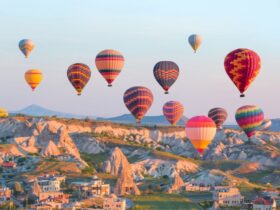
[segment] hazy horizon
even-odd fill
[[[268,2],[250,0],[246,1],[238,0],[231,3],[216,0],[211,2],[201,1],[150,1],[146,0],[132,4],[127,0],[115,2],[86,1],[56,1],[40,2],[31,0],[25,1],[4,2],[0,6],[0,21],[2,28],[2,35],[0,52],[2,60],[0,64],[3,71],[0,90],[1,100],[0,107],[4,107],[10,110],[19,110],[31,104],[37,104],[52,110],[76,114],[106,117],[116,116],[129,113],[123,102],[123,92],[132,86],[142,85],[151,89],[154,95],[154,102],[147,116],[162,115],[162,105],[169,100],[177,100],[183,103],[185,107],[185,116],[206,115],[209,109],[217,106],[227,108],[229,115],[228,122],[234,122],[235,110],[242,105],[251,104],[259,105],[263,110],[267,118],[280,118],[278,110],[280,103],[275,94],[280,91],[278,83],[280,62],[278,49],[280,48],[280,30],[278,26],[280,2],[276,0],[272,0]],[[239,47],[252,49],[260,55],[262,62],[261,72],[245,94],[246,98],[239,98],[239,92],[227,76],[223,67],[224,57],[231,51]],[[112,88],[108,88],[106,83],[97,70],[94,62],[96,54],[104,49],[116,49],[123,53],[126,62],[123,70],[114,83]],[[171,60],[177,63],[180,69],[180,75],[176,83],[171,87],[169,95],[165,95],[153,76],[153,67],[159,60]],[[79,98],[66,77],[66,70],[72,63],[81,62],[89,65],[92,71],[92,77]],[[24,81],[24,72],[31,68],[37,68],[43,71],[44,79],[34,93]],[[31,38],[36,45],[29,59],[25,59],[18,47],[18,41],[23,38]],[[187,42],[188,36],[194,33],[202,34],[203,42],[201,47],[195,55]]]

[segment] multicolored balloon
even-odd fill
[[[67,71],[67,76],[70,82],[73,86],[77,92],[77,95],[81,96],[82,91],[88,82],[91,76],[91,71],[89,67],[85,64],[81,63],[77,63],[70,65]]]
[[[171,61],[160,61],[155,65],[153,70],[154,76],[157,81],[160,85],[165,91],[165,94],[168,94],[168,91],[169,89],[174,83],[177,79],[179,75],[179,68],[177,64]]]
[[[184,111],[184,107],[180,102],[176,101],[169,101],[165,103],[163,107],[163,113],[165,117],[170,123],[172,125],[176,125],[177,122],[182,118]]]
[[[244,49],[240,48],[235,50],[231,52],[226,56],[224,61],[224,65],[226,72],[235,85],[241,93],[240,97],[245,97],[244,93],[259,73],[260,71],[261,66],[261,62],[260,58],[257,53],[253,51],[248,49]]]
[[[202,37],[200,35],[196,34],[193,34],[189,36],[188,41],[191,46],[193,49],[196,54],[197,49],[200,47],[200,46],[202,42]]]
[[[253,136],[258,128],[260,126],[264,119],[264,114],[262,110],[258,106],[250,105],[245,105],[247,106],[243,106],[237,109],[235,116],[235,118],[238,124],[244,131],[248,137],[249,138]]]
[[[261,124],[258,129],[262,131],[266,131],[271,127],[272,123],[273,122],[269,119],[264,119],[262,123]]]
[[[128,109],[135,118],[137,123],[140,123],[142,119],[151,106],[153,102],[153,95],[151,91],[148,88],[140,86],[134,86],[136,87],[132,87],[125,91],[123,98],[125,104]]]
[[[4,108],[0,108],[0,118],[5,118],[9,116],[8,111],[5,109]]]
[[[98,70],[107,82],[109,87],[112,86],[112,82],[114,81],[121,71],[124,65],[125,60],[124,59],[123,55],[119,52],[115,50],[103,50],[96,56],[95,63]]]
[[[202,155],[204,150],[206,149],[211,142],[215,136],[216,132],[216,126],[213,120],[210,118],[206,116],[195,116],[188,120],[185,126],[186,135],[187,137],[191,142],[196,150]]]
[[[32,69],[25,72],[25,79],[29,86],[30,86],[32,90],[33,92],[36,88],[41,82],[43,78],[43,75],[41,71],[37,69]]]
[[[208,113],[208,117],[209,117],[214,121],[216,125],[219,130],[223,128],[223,125],[226,120],[228,115],[226,110],[224,108],[216,107],[217,108],[212,108]]]
[[[21,41],[20,39],[19,46],[19,47],[22,52],[25,56],[27,59],[31,53],[31,52],[35,46],[34,42],[32,40],[28,39],[22,39]]]

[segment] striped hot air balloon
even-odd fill
[[[85,64],[81,63],[77,63],[70,65],[67,71],[67,76],[70,82],[76,90],[77,91],[77,95],[81,95],[82,91],[88,82],[91,76],[91,71],[89,67]]]
[[[135,118],[137,123],[140,123],[142,119],[151,106],[153,102],[153,95],[151,91],[148,88],[140,86],[134,86],[136,87],[132,87],[125,91],[123,98],[125,104],[128,109]]]
[[[193,35],[190,35],[188,39],[189,43],[193,49],[196,54],[197,49],[200,47],[200,46],[202,42],[202,37],[200,35],[196,34],[191,34]]]
[[[112,82],[114,81],[121,71],[124,65],[125,60],[124,59],[123,55],[119,52],[115,50],[103,50],[96,56],[95,63],[98,70],[107,82],[109,87],[112,86]]]
[[[6,109],[2,108],[0,108],[0,118],[4,118],[9,116],[8,111]]]
[[[184,111],[184,107],[180,102],[176,101],[169,101],[165,103],[163,107],[163,113],[165,117],[170,123],[172,125],[176,125],[177,122],[182,118]]]
[[[43,78],[43,75],[41,71],[37,69],[32,69],[25,72],[25,79],[29,86],[30,86],[32,90],[33,92],[36,88],[41,82]]]
[[[240,97],[245,97],[244,93],[259,73],[260,71],[261,66],[261,62],[260,58],[257,53],[251,50],[247,49],[244,49],[240,48],[242,49],[237,49],[231,52],[226,56],[224,61],[224,65],[226,72],[232,81],[241,93]]]
[[[22,39],[21,41],[20,39],[19,46],[19,47],[22,52],[25,56],[27,58],[28,58],[31,52],[35,46],[35,45],[32,40],[28,39]]]
[[[174,83],[177,79],[179,75],[179,68],[177,64],[171,61],[160,61],[155,65],[153,70],[154,76],[157,81],[160,85],[165,91],[165,94],[168,94],[168,91],[169,89]]]
[[[264,119],[262,123],[261,124],[258,129],[262,131],[266,131],[271,127],[272,123],[273,122],[269,119]]]
[[[223,125],[226,120],[228,115],[225,109],[223,108],[215,107],[217,108],[210,109],[208,113],[208,117],[210,117],[215,123],[217,127],[217,129],[222,129],[223,127]]]
[[[244,131],[248,137],[249,138],[253,136],[258,128],[260,126],[264,119],[264,114],[262,110],[257,106],[251,105],[245,105],[247,106],[243,106],[237,109],[235,116],[235,118],[238,124]]]
[[[188,120],[185,127],[186,133],[187,138],[190,140],[196,150],[202,155],[204,150],[208,147],[212,140],[215,136],[216,132],[216,126],[213,120],[210,118],[206,116],[195,116]]]

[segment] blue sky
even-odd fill
[[[1,39],[0,52],[1,56],[0,69],[2,70],[0,86],[0,106],[5,107],[10,110],[17,110],[31,104],[38,104],[54,110],[82,114],[100,116],[114,116],[128,112],[122,101],[124,91],[132,86],[141,85],[149,87],[153,92],[155,101],[147,115],[157,115],[162,113],[162,105],[169,100],[179,100],[185,105],[185,116],[207,114],[208,110],[215,106],[221,106],[228,110],[231,122],[234,118],[234,112],[240,106],[248,104],[255,104],[261,106],[268,117],[273,118],[280,117],[279,109],[280,103],[278,94],[280,90],[279,82],[280,76],[280,29],[279,25],[280,15],[280,1],[276,0],[240,0],[232,1],[214,0],[210,1],[204,0],[189,1],[185,0],[151,0],[132,1],[127,0],[113,1],[77,0],[44,1],[30,0],[24,1],[1,1],[0,10]],[[232,50],[241,47],[248,48],[257,52],[262,57],[262,68],[260,74],[246,93],[246,98],[240,99],[239,93],[224,71],[223,64],[225,55]],[[95,57],[98,52],[107,48],[120,50],[125,57],[126,63],[123,71],[114,83],[114,88],[107,88],[106,83],[96,69],[94,62]],[[164,95],[163,91],[154,79],[152,71],[154,64],[161,60],[173,60],[180,66],[180,77],[171,89],[169,95]],[[68,66],[76,62],[84,62],[92,68],[92,77],[81,97],[76,96],[73,88],[67,80],[66,73]],[[31,68],[37,68],[42,70],[44,74],[44,80],[33,94],[24,81],[24,72]],[[23,38],[30,38],[35,42],[36,46],[29,59],[25,59],[18,48],[18,41]],[[203,43],[198,53],[194,55],[187,41],[187,37],[193,33],[197,33],[203,35]]]

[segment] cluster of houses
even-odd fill
[[[217,186],[208,184],[200,183],[190,182],[185,185],[185,190],[189,192],[211,192],[213,196],[214,206],[210,209],[217,210],[223,207],[239,207],[243,209],[264,210],[277,210],[277,205],[280,201],[280,195],[279,191],[275,190],[267,190],[263,192],[261,197],[257,197],[253,200],[249,202],[244,200],[244,196],[242,196],[238,188],[236,187],[234,181],[231,186]]]
[[[115,195],[110,193],[110,185],[105,183],[95,175],[90,182],[84,183],[72,183],[71,186],[73,190],[84,196],[74,200],[70,200],[71,195],[63,193],[61,190],[61,185],[65,180],[66,176],[52,174],[54,175],[47,174],[49,175],[40,176],[33,180],[32,181],[32,187],[30,191],[30,195],[35,197],[37,201],[36,204],[32,205],[32,209],[37,210],[49,210],[58,209],[73,210],[81,208],[85,202],[91,199],[98,198],[102,198],[102,205],[97,209],[110,210],[125,210],[126,206],[126,202],[125,199],[119,198]]]

